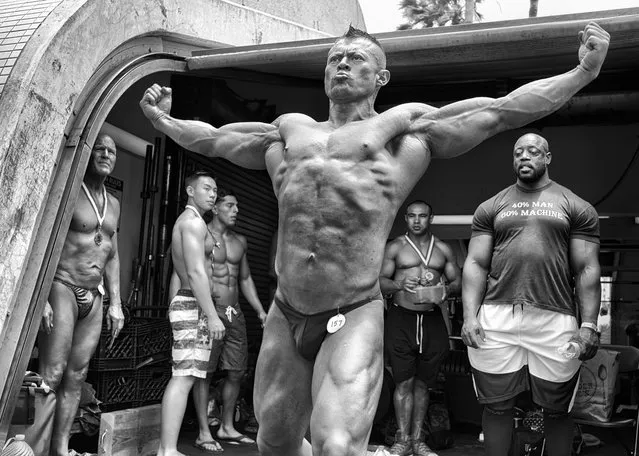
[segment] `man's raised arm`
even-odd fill
[[[146,90],[139,104],[144,114],[151,122],[155,128],[168,136],[181,146],[191,151],[210,157],[219,157],[224,158],[240,166],[251,169],[265,169],[265,153],[269,145],[280,139],[279,130],[276,125],[256,122],[235,123],[216,128],[204,122],[198,121],[175,119],[170,114],[172,100],[172,90],[167,87],[160,87],[157,83],[150,87]]]
[[[438,158],[449,158],[465,153],[488,138],[502,131],[517,128],[544,117],[556,111],[575,94],[598,76],[609,46],[610,35],[595,23],[589,23],[579,35],[581,43],[578,54],[580,63],[575,69],[557,76],[528,83],[505,96],[497,99],[487,98],[476,98],[453,103],[435,111],[430,110],[420,117],[414,120],[412,129],[414,133],[423,135],[430,147],[432,156]]]

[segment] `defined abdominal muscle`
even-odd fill
[[[331,302],[367,293],[376,286],[383,253],[377,246],[384,246],[370,235],[351,239],[341,236],[327,236],[320,229],[320,233],[314,233],[310,238],[296,236],[289,238],[289,243],[285,237],[280,244],[281,250],[278,254],[278,270],[281,285],[295,294],[309,293],[320,301],[326,300]],[[363,239],[371,239],[370,243]]]

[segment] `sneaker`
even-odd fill
[[[423,441],[416,440],[412,442],[412,450],[413,456],[437,456],[437,454],[431,450],[429,446]]]
[[[394,443],[391,447],[389,451],[391,456],[408,456],[412,454],[412,450],[411,439],[408,437],[402,440],[399,432],[398,432]]]

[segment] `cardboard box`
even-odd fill
[[[160,437],[161,404],[147,406],[116,411],[102,414],[100,427],[98,456],[145,456],[155,455],[159,447]]]

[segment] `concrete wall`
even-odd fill
[[[365,30],[365,25],[363,15],[358,0],[312,0],[308,1],[290,0],[236,0],[236,2],[248,7],[267,12],[276,16],[320,30],[327,32],[335,36],[343,34],[349,25]]]

